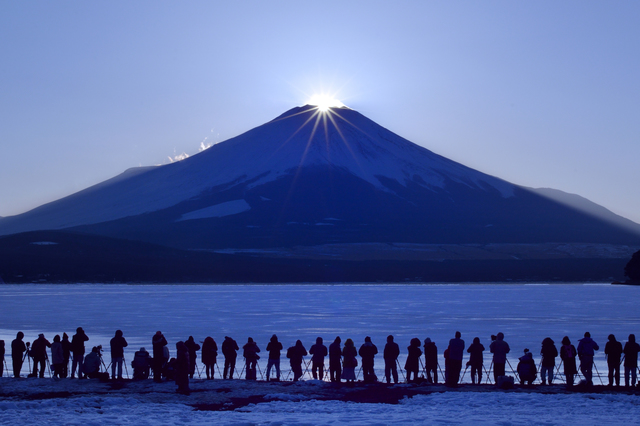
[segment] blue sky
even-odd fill
[[[197,153],[201,145],[223,141],[269,120],[320,92],[332,92],[344,103],[405,138],[473,168],[525,186],[550,187],[581,195],[639,223],[640,201],[637,172],[640,147],[640,5],[638,1],[486,1],[478,2],[446,1],[188,1],[0,1],[0,216],[14,215],[109,178],[131,167],[168,163],[170,157]]]

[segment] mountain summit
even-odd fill
[[[324,112],[314,106],[306,105],[288,111],[271,121],[179,162],[161,166],[130,169],[117,177],[17,216],[0,219],[0,235],[39,230],[57,230],[151,243],[178,249],[201,250],[261,250],[288,247],[369,244],[459,245],[520,244],[592,244],[629,245],[640,244],[640,226],[580,197],[553,190],[535,190],[522,187],[472,169],[436,154],[399,136],[350,108],[331,108]]]

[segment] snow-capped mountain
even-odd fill
[[[384,242],[435,243],[529,243],[570,242],[637,244],[640,240],[640,226],[600,208],[604,220],[558,203],[559,192],[553,192],[554,197],[521,187],[454,162],[406,140],[349,108],[334,108],[322,114],[316,107],[307,105],[289,111],[267,123],[179,162],[162,166],[131,169],[112,179],[26,213],[0,220],[0,235],[36,230],[64,229],[191,249],[216,249],[232,247],[272,247],[337,243]]]

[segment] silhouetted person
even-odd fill
[[[523,385],[525,384],[532,385],[535,379],[537,374],[535,362],[533,359],[532,354],[529,350],[525,348],[523,356],[519,358],[519,362],[517,367],[517,371],[520,379],[520,384]]]
[[[578,356],[580,360],[580,368],[583,375],[588,385],[593,385],[592,378],[593,358],[596,350],[599,350],[599,347],[595,341],[591,337],[589,332],[585,332],[584,338],[579,340],[578,349],[577,347]]]
[[[257,380],[256,370],[257,360],[260,358],[258,354],[261,350],[250,336],[247,343],[243,347],[243,355],[245,359],[246,375],[246,380]]]
[[[425,368],[428,382],[438,384],[438,372],[437,374],[438,366],[437,347],[435,343],[431,341],[431,339],[427,337],[424,341]]]
[[[82,370],[85,351],[84,341],[85,342],[89,340],[82,327],[77,327],[76,334],[72,337],[71,346],[71,350],[73,358],[71,373],[71,378],[75,378],[76,368],[77,368],[78,379],[83,379],[83,370]]]
[[[69,362],[71,358],[71,342],[69,341],[69,337],[66,332],[63,334],[61,343],[63,352],[63,362],[62,377],[64,378],[68,377],[69,373],[68,368],[69,370]]]
[[[110,341],[111,363],[111,368],[112,372],[111,375],[112,379],[122,380],[122,367],[124,360],[124,348],[128,346],[127,340],[123,337],[123,333],[121,330],[117,330],[114,337]]]
[[[636,343],[636,339],[634,334],[630,334],[628,338],[628,342],[625,344],[623,352],[625,357],[624,362],[625,386],[629,387],[629,380],[631,375],[631,386],[635,386],[637,377],[636,375],[636,371],[638,367],[638,352],[640,352],[640,345]]]
[[[24,354],[27,349],[25,344],[23,340],[24,336],[23,332],[19,331],[17,334],[16,339],[13,340],[11,344],[12,354],[12,362],[14,377],[19,378],[24,358]]]
[[[496,336],[496,340],[492,341],[490,345],[490,352],[493,353],[493,358],[494,380],[497,385],[498,381],[498,377],[505,375],[505,366],[507,358],[507,354],[510,352],[510,348],[507,342],[504,341],[504,334],[500,331]]]
[[[161,331],[157,331],[152,338],[153,358],[152,363],[154,382],[162,382],[162,372],[164,365],[166,361],[164,353],[164,348],[168,343],[166,339],[163,335]]]
[[[351,382],[352,384],[356,378],[355,373],[355,369],[358,364],[356,356],[357,352],[352,339],[348,338],[346,341],[344,347],[342,351],[343,359],[343,366],[342,379],[346,380],[347,383]]]
[[[378,381],[374,371],[374,358],[378,351],[377,347],[372,343],[371,338],[367,336],[364,343],[360,348],[358,352],[362,360],[362,368],[364,380],[366,382],[373,382]]]
[[[0,355],[2,359],[2,361],[0,361],[0,377],[4,376],[3,375],[4,369],[5,346],[5,342],[4,340],[0,340]]]
[[[290,361],[290,366],[293,373],[293,381],[297,382],[303,374],[302,369],[303,357],[307,355],[307,351],[302,344],[301,340],[297,340],[295,345],[289,348],[288,348],[286,356]]]
[[[541,349],[542,360],[541,363],[541,380],[543,385],[547,384],[546,380],[548,380],[548,384],[551,385],[553,381],[553,377],[555,365],[555,359],[558,355],[558,352],[553,340],[549,336],[548,338],[543,339]]]
[[[618,342],[613,334],[608,335],[608,342],[606,343],[604,351],[607,358],[609,386],[613,386],[615,380],[616,387],[620,385],[620,367],[622,351],[623,351],[622,344]]]
[[[83,363],[83,372],[88,378],[93,379],[98,379],[104,381],[109,379],[109,374],[105,372],[103,373],[100,372],[100,367],[102,363],[102,360],[100,352],[100,347],[93,347],[91,352],[84,358]]]
[[[400,353],[398,344],[394,342],[394,338],[391,334],[387,338],[387,342],[383,351],[383,357],[385,364],[385,374],[386,382],[390,383],[392,375],[393,377],[394,383],[398,383],[397,360]]]
[[[205,339],[202,345],[201,355],[202,363],[204,364],[206,372],[206,379],[213,379],[215,374],[215,367],[218,347],[215,341],[212,337],[208,336]]]
[[[275,366],[276,372],[276,380],[280,381],[280,361],[281,351],[283,348],[282,344],[278,340],[276,335],[274,334],[271,338],[267,346],[267,350],[269,353],[266,375],[267,382],[269,380],[271,368]]]
[[[342,349],[341,348],[341,340],[339,336],[337,336],[334,341],[329,347],[329,364],[330,376],[331,382],[340,382],[342,373],[341,360]]]
[[[225,359],[223,374],[223,379],[232,379],[234,373],[237,355],[239,348],[236,341],[229,336],[225,336],[225,339],[222,344],[222,352]]]
[[[317,337],[316,342],[310,349],[308,353],[312,355],[312,374],[314,379],[323,380],[324,370],[324,358],[328,353],[327,347],[323,343],[322,337]]]
[[[30,354],[34,361],[32,377],[37,377],[44,378],[44,374],[46,365],[47,356],[46,349],[51,347],[51,343],[45,338],[44,334],[39,334],[39,336],[32,344]],[[40,366],[39,376],[38,374],[38,366]]]
[[[149,375],[150,366],[151,366],[150,360],[150,356],[144,347],[141,347],[139,351],[135,352],[133,362],[132,360],[131,364],[133,371],[133,380],[141,380],[148,379]]]
[[[475,337],[472,343],[467,350],[470,355],[469,360],[466,365],[471,367],[471,376],[472,384],[481,384],[482,380],[483,358],[483,354],[485,347],[481,343],[479,337]]]
[[[54,378],[63,378],[63,366],[64,360],[62,343],[59,335],[56,335],[53,340],[53,342],[51,345],[51,367],[53,371],[52,373]]]
[[[419,363],[422,352],[420,348],[421,343],[419,338],[413,338],[410,340],[410,344],[407,348],[408,354],[405,364],[406,376],[407,383],[411,382],[411,375],[413,372],[413,381],[417,381],[420,368]],[[397,372],[394,378],[397,384]],[[389,383],[389,377],[387,374],[387,383]],[[386,364],[386,356],[385,358],[385,366]],[[386,347],[385,352],[386,354]]]
[[[179,341],[176,345],[177,354],[174,369],[174,379],[177,386],[177,393],[190,394],[189,381],[189,377],[191,374],[191,367],[193,364],[190,360],[190,352],[185,342]]]
[[[195,342],[193,336],[189,336],[189,338],[184,342],[183,342],[187,349],[189,353],[189,378],[193,379],[196,367],[196,360],[197,356],[196,352],[201,348],[199,344]]]
[[[560,356],[564,366],[564,372],[566,379],[566,383],[568,388],[572,387],[574,382],[574,377],[576,373],[577,375],[576,358],[577,352],[575,347],[571,343],[570,339],[566,335],[562,340],[562,346],[560,352]]]
[[[450,340],[449,345],[449,351],[450,373],[448,376],[449,379],[447,383],[450,386],[456,386],[459,380],[462,363],[465,344],[464,340],[461,339],[461,334],[458,330],[455,334],[455,338]]]

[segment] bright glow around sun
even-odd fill
[[[321,112],[326,112],[330,108],[341,108],[346,106],[342,102],[336,99],[329,95],[324,95],[316,94],[311,97],[307,103],[311,105],[316,105]]]

